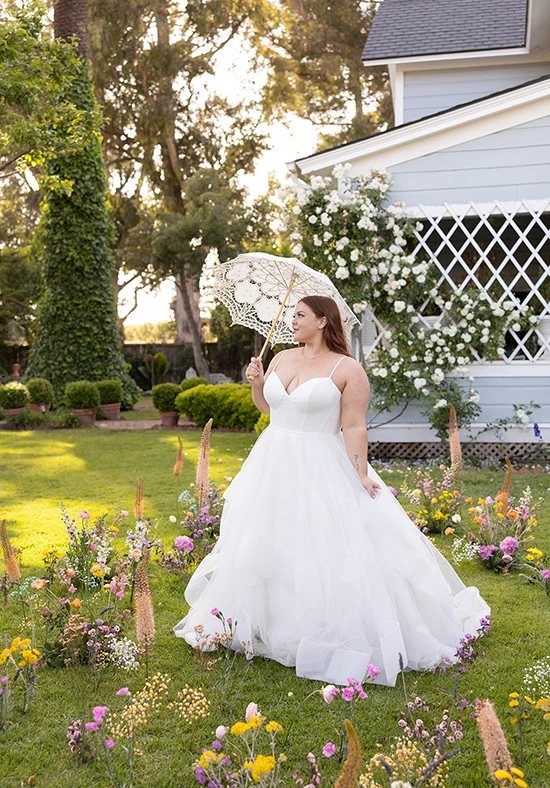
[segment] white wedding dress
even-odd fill
[[[369,465],[369,476],[383,487],[375,499],[365,490],[347,454],[340,426],[340,391],[331,376],[309,379],[288,394],[274,369],[265,382],[264,395],[271,409],[271,424],[258,439],[240,471],[226,490],[219,540],[194,573],[184,594],[191,610],[173,631],[196,648],[196,625],[203,624],[205,635],[221,632],[221,623],[210,611],[215,607],[237,624],[235,649],[244,644],[255,653],[296,668],[296,675],[344,685],[350,676],[362,681],[369,662],[381,669],[375,683],[395,686],[401,653],[404,667],[422,671],[448,658],[453,661],[461,637],[476,630],[480,619],[491,612],[475,587],[466,588],[445,558],[415,526],[385,484]]]

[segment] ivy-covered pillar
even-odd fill
[[[48,174],[59,177],[53,189],[47,189],[42,205],[42,217],[35,245],[42,265],[44,290],[37,307],[37,334],[29,364],[28,375],[48,378],[52,383],[58,396],[62,396],[67,382],[80,379],[95,380],[110,378],[122,378],[126,404],[130,404],[135,387],[125,369],[118,327],[116,298],[112,278],[114,261],[110,248],[112,228],[108,211],[108,191],[99,130],[100,118],[95,101],[88,62],[85,57],[86,48],[80,45],[78,67],[67,100],[81,108],[97,112],[98,122],[86,148],[78,153],[58,157],[48,163]],[[81,45],[83,33],[80,29],[77,33]],[[65,189],[59,189],[59,182],[67,184]],[[63,37],[70,37],[68,30]]]

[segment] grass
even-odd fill
[[[153,406],[151,395],[147,397],[142,396],[130,411],[125,411],[121,414],[124,419],[129,421],[144,420],[159,420],[159,413]]]
[[[42,550],[52,545],[65,546],[65,531],[58,518],[61,499],[73,514],[85,506],[95,517],[106,511],[113,513],[119,505],[132,511],[136,478],[143,477],[146,514],[154,519],[159,537],[169,542],[179,531],[167,518],[176,512],[176,494],[193,480],[200,432],[180,433],[186,454],[182,478],[175,480],[172,473],[177,444],[176,434],[167,432],[110,433],[97,430],[0,433],[0,516],[7,518],[13,543],[22,549],[23,576],[40,572]],[[238,680],[229,701],[230,709],[220,708],[217,665],[211,671],[201,667],[193,651],[173,635],[172,627],[186,612],[182,583],[153,563],[150,583],[155,603],[157,631],[152,670],[170,675],[172,694],[186,684],[202,686],[211,703],[211,717],[188,726],[166,709],[146,730],[141,747],[146,755],[139,758],[136,785],[178,788],[195,785],[190,766],[212,739],[216,726],[240,719],[249,700],[258,702],[263,713],[287,727],[300,703],[320,683],[296,678],[293,670],[257,657],[249,670],[239,661]],[[504,726],[516,764],[525,768],[529,788],[549,788],[550,759],[545,753],[550,736],[550,724],[539,716],[529,721],[524,764],[518,764],[518,748],[507,721],[508,693],[521,688],[523,666],[550,653],[550,601],[541,590],[526,585],[517,577],[494,575],[473,563],[459,568],[465,583],[477,585],[493,609],[493,630],[484,643],[486,657],[478,660],[460,680],[459,698],[492,697]],[[18,788],[35,775],[39,788],[85,788],[109,783],[95,764],[82,765],[68,750],[65,728],[73,718],[89,718],[92,705],[115,705],[114,691],[126,683],[133,692],[143,685],[144,675],[106,669],[96,690],[85,668],[58,669],[42,668],[34,702],[28,715],[14,714],[14,724],[0,735],[0,787]],[[400,733],[396,723],[403,705],[402,688],[369,687],[369,699],[358,708],[355,719],[367,759]],[[296,719],[285,750],[294,767],[304,764],[309,750],[319,754],[325,741],[336,741],[335,719],[318,695],[306,701]],[[447,788],[480,788],[491,785],[474,721],[467,719],[460,754],[453,759]],[[212,437],[211,478],[218,483],[237,472],[256,438],[252,435],[215,432]],[[448,676],[407,674],[408,693],[428,700],[434,717],[450,704]],[[503,473],[467,471],[464,476],[468,494],[475,497],[497,492]],[[516,474],[513,489],[517,493],[529,482],[537,495],[547,495],[550,475]],[[2,630],[13,636],[21,632],[22,613],[12,599],[2,611]],[[546,502],[537,533],[537,546],[550,553],[550,506]],[[321,757],[326,786],[333,784],[339,765]],[[402,473],[383,471],[384,480],[398,488]],[[443,551],[449,553],[450,540],[441,541]]]

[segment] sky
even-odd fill
[[[313,152],[316,145],[317,133],[312,123],[305,118],[293,117],[286,126],[279,122],[269,126],[270,149],[259,158],[254,176],[246,177],[245,183],[252,197],[265,193],[269,176],[272,172],[280,183],[284,182],[288,173],[285,163]],[[249,58],[240,41],[237,40],[219,53],[216,74],[212,77],[216,91],[233,100],[237,101],[252,90],[257,90],[262,80],[262,74],[252,74],[248,69]],[[174,284],[167,281],[156,291],[152,292],[145,290],[138,292],[138,308],[127,318],[126,325],[163,322],[173,319],[173,314],[169,307],[174,295]],[[120,292],[119,309],[120,314],[124,314],[134,299],[134,292],[131,286]]]

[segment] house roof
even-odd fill
[[[363,51],[363,60],[384,62],[394,58],[462,52],[482,51],[523,47],[526,42],[527,12],[528,0],[383,0],[377,12]]]
[[[394,144],[399,145],[413,138],[436,134],[442,130],[480,117],[494,115],[499,109],[535,100],[540,96],[550,94],[550,74],[527,82],[450,108],[386,130],[352,142],[342,144],[296,160],[288,165],[291,169],[297,165],[299,171],[310,172],[321,170],[325,166],[332,166],[341,158],[338,152],[342,151],[344,157],[362,154],[368,150],[372,151],[385,148]],[[395,143],[389,141],[394,137]]]

